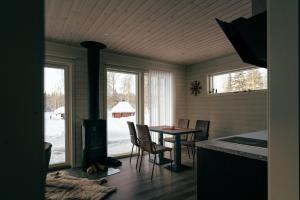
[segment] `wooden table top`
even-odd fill
[[[151,131],[158,132],[162,132],[166,134],[174,135],[181,134],[186,134],[198,132],[201,132],[201,130],[186,128],[181,128],[169,126],[153,126],[149,127],[150,132]]]

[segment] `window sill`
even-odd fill
[[[237,92],[233,92],[221,93],[217,93],[211,94],[207,93],[207,96],[213,97],[216,96],[225,96],[240,95],[247,95],[256,94],[267,93],[268,91],[268,89],[264,89],[260,90],[246,91]]]

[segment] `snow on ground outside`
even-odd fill
[[[65,161],[65,121],[64,119],[54,118],[50,119],[51,112],[46,112],[44,113],[45,131],[45,141],[51,143],[52,145],[52,149],[51,153],[50,164],[64,163]]]
[[[130,140],[129,132],[127,124],[127,121],[131,121],[135,123],[137,117],[133,116],[120,118],[112,118],[111,112],[109,112],[108,117],[107,123],[108,153],[109,156],[114,156],[122,154],[127,154],[131,152],[131,148],[132,146]],[[65,163],[65,123],[64,119],[50,119],[51,112],[45,112],[44,117],[45,115],[45,141],[49,142],[53,145],[51,155],[50,164]]]
[[[119,118],[113,118],[112,115],[111,111],[108,111],[107,120],[107,129],[108,149],[108,155],[111,156],[115,156],[125,154],[127,154],[131,152],[132,145],[130,141],[130,136],[127,121],[131,121],[135,123],[136,121],[136,116],[132,116]]]

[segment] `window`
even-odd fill
[[[138,123],[147,124],[148,126],[159,125],[172,125],[173,115],[173,101],[172,90],[173,78],[172,73],[168,72],[154,71],[146,71],[127,68],[120,68],[117,66],[113,66],[107,65],[106,75],[107,77],[106,103],[107,109],[107,131],[108,151],[108,155],[113,157],[130,155],[132,145],[130,141],[130,137],[128,128],[127,121],[131,121],[136,124]],[[158,142],[157,132],[152,135],[152,140]]]
[[[251,91],[258,90],[267,89],[267,69],[263,68],[259,68],[254,67],[246,69],[231,71],[232,72],[221,73],[209,75],[209,88],[208,92],[211,94],[221,93],[240,92]]]
[[[144,74],[144,123],[150,126],[167,125],[173,125],[173,76],[171,72],[157,71],[150,70],[149,72]],[[158,142],[158,133],[151,133],[152,141]],[[165,134],[164,137],[168,137]]]
[[[69,124],[70,122],[68,97],[69,87],[69,81],[68,77],[69,68],[68,64],[62,63],[47,63],[44,69],[44,121],[45,125],[44,130],[44,140],[52,144],[52,151],[50,161],[50,165],[68,165],[71,163],[70,158],[70,154],[69,147],[70,149]]]
[[[126,72],[114,70],[107,70],[107,130],[108,152],[108,156],[118,156],[130,154],[132,145],[130,141],[130,136],[128,128],[127,121],[133,122],[136,124],[138,117],[138,89],[137,91],[138,74],[131,72]]]
[[[173,78],[171,72],[158,71],[154,71],[150,70],[148,74],[147,81],[148,79],[148,86],[147,90],[148,94],[147,101],[148,106],[144,109],[149,111],[149,123],[151,126],[168,125],[173,125],[173,92],[172,94],[173,86]]]

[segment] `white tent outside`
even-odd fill
[[[111,111],[113,113],[135,113],[135,109],[126,101],[122,101],[120,102],[113,107]]]
[[[53,111],[54,114],[64,114],[65,112],[65,107],[63,106],[61,107],[60,107]]]
[[[61,107],[60,107],[55,110],[54,110],[52,114],[50,114],[50,119],[64,119],[65,115],[65,107],[63,106]]]
[[[122,101],[120,102],[112,108],[111,112],[113,117],[115,118],[119,118],[133,116],[135,115],[135,109],[126,101]]]

